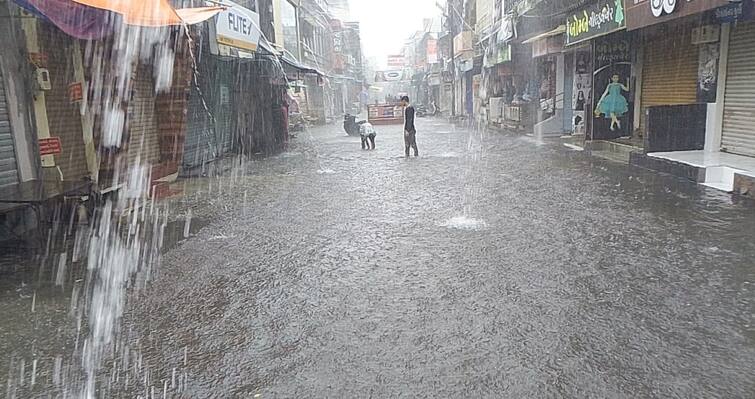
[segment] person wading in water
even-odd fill
[[[410,105],[408,96],[403,96],[401,99],[401,105],[405,108],[404,113],[404,130],[405,152],[407,159],[410,155],[410,148],[414,149],[414,156],[418,158],[418,150],[416,142],[416,130],[414,122],[415,112],[414,107]]]

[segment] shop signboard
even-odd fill
[[[255,52],[259,44],[260,39],[259,18],[259,14],[230,1],[224,2],[231,5],[217,15],[214,26],[216,39],[217,44],[223,45],[246,51]]]
[[[511,45],[506,44],[498,46],[496,55],[495,64],[502,64],[500,63],[508,62],[512,60],[512,56],[511,51],[512,53]]]
[[[68,85],[68,90],[69,102],[73,104],[80,103],[83,99],[83,92],[84,94],[83,86],[83,82],[79,81],[80,82],[75,82]]]
[[[734,23],[740,21],[747,21],[752,19],[753,13],[753,4],[752,0],[742,0],[738,2],[732,2],[726,5],[719,7],[715,10],[715,16],[719,23]]]
[[[730,0],[626,0],[626,24],[627,30],[633,30],[669,21],[675,19],[696,14],[726,6],[734,2]]]
[[[387,58],[387,62],[388,68],[403,68],[405,65],[405,60],[403,55],[389,55]]]
[[[572,92],[572,102],[573,118],[572,125],[574,133],[585,134],[586,118],[585,108],[591,104],[592,84],[592,53],[589,51],[576,51],[574,58],[574,74]]]
[[[41,156],[52,155],[58,155],[62,153],[62,146],[60,137],[49,137],[47,138],[43,138],[38,140],[39,144],[39,151]]]
[[[566,26],[566,46],[571,45],[600,36],[627,28],[624,10],[623,0],[601,0],[572,13],[567,17]]]
[[[513,18],[513,16],[504,14],[501,19],[501,28],[498,33],[497,40],[499,43],[503,43],[507,42],[515,37],[515,24]]]
[[[390,70],[388,71],[377,71],[375,77],[375,82],[394,82],[402,80],[403,76],[403,71],[399,70]]]
[[[438,44],[437,40],[433,39],[429,39],[428,41],[427,39],[427,60],[428,64],[434,64],[438,62]]]
[[[462,53],[469,52],[474,50],[473,44],[474,40],[474,33],[470,31],[465,31],[458,34],[454,39],[454,49],[456,58],[462,54]]]

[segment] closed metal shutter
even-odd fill
[[[755,22],[754,23],[740,24],[733,28],[729,44],[728,65],[724,101],[724,115],[722,137],[722,150],[732,153],[751,156],[755,156]]]
[[[211,122],[202,104],[201,99],[196,89],[192,88],[189,99],[187,129],[186,138],[184,146],[183,165],[187,167],[192,168],[214,160],[213,152],[210,147],[212,130],[210,127]]]
[[[160,146],[155,111],[155,101],[156,97],[152,72],[152,67],[140,64],[133,82],[134,97],[129,105],[129,130],[130,134],[128,148],[129,165],[134,165],[138,156],[142,165],[154,165],[160,162]]]
[[[52,89],[45,93],[45,99],[49,126],[50,136],[60,138],[62,146],[62,153],[54,156],[56,164],[60,169],[63,175],[63,179],[70,181],[80,180],[88,177],[87,163],[79,105],[70,102],[68,91],[68,85],[75,82],[71,53],[72,39],[53,26],[46,23],[40,23],[40,42],[47,57]]]
[[[233,96],[237,86],[234,82],[234,61],[224,61],[213,57],[208,54],[203,54],[203,60],[200,66],[200,86],[207,105],[215,119],[216,123],[213,130],[209,116],[204,108],[200,97],[196,89],[192,86],[189,101],[186,140],[184,146],[183,166],[192,168],[211,161],[233,150],[234,137],[231,122],[234,106]]]
[[[692,104],[697,102],[697,90],[699,50],[697,45],[692,44],[691,30],[680,28],[677,33],[662,37],[648,38],[644,48],[644,60],[643,65],[641,103],[642,108],[640,128],[644,131],[646,109],[651,106],[666,105]]]
[[[18,175],[14,141],[11,129],[7,107],[7,103],[4,86],[4,78],[2,74],[2,70],[0,67],[0,187],[2,187],[18,183]]]

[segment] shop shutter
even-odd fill
[[[133,97],[129,105],[129,128],[130,134],[128,148],[129,165],[134,165],[138,156],[140,156],[141,165],[154,165],[160,162],[160,146],[155,111],[155,101],[156,97],[152,72],[152,66],[139,64],[133,84]]]
[[[203,62],[200,66],[200,86],[206,102],[216,121],[214,129],[197,90],[192,85],[189,101],[189,112],[187,124],[187,132],[184,150],[183,165],[190,168],[197,167],[229,152],[233,149],[233,137],[231,119],[234,115],[235,102],[232,96],[238,85],[233,81],[233,61],[225,61],[215,58],[209,54],[203,54]]]
[[[223,155],[229,153],[233,147],[233,134],[231,121],[234,116],[234,98],[236,94],[233,86],[235,86],[234,69],[234,61],[219,61],[216,71],[217,80],[214,89],[215,108],[216,128],[215,132],[218,145],[218,153]]]
[[[746,24],[738,24],[732,31],[729,45],[728,62],[724,102],[724,115],[722,137],[722,149],[727,152],[744,155],[755,156],[755,22]]]
[[[7,107],[7,101],[5,96],[4,79],[0,68],[0,187],[2,187],[18,183],[18,174],[14,140],[11,129]]]
[[[72,39],[55,27],[45,23],[40,23],[40,43],[48,59],[47,67],[50,73],[51,89],[45,93],[46,104],[50,135],[54,137],[59,137],[62,145],[62,152],[54,157],[56,163],[63,175],[63,179],[69,181],[81,180],[88,177],[87,164],[79,104],[70,103],[68,92],[68,85],[75,82],[72,58]]]
[[[196,89],[192,87],[189,99],[187,129],[186,140],[184,146],[183,163],[184,167],[193,168],[214,160],[213,153],[209,146],[212,141],[210,137],[213,133],[210,127],[210,120],[208,115],[202,104],[200,96]]]
[[[670,34],[666,37],[657,37],[649,38],[644,47],[644,59],[642,75],[642,84],[641,103],[642,109],[640,130],[644,132],[646,108],[651,106],[689,104],[697,102],[697,84],[699,51],[697,46],[692,43],[690,29],[680,29],[678,34]]]

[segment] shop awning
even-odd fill
[[[537,35],[522,42],[522,44],[528,44],[544,39],[562,34],[566,32],[566,25],[561,25],[556,28],[550,31]]]
[[[114,12],[122,15],[126,24],[147,27],[155,27],[188,24],[195,24],[208,19],[214,16],[225,8],[217,6],[181,9],[175,10],[167,0],[71,0],[74,2],[83,5],[91,7]]]
[[[321,75],[319,76],[324,76],[324,74],[320,72],[316,69],[309,67],[299,63],[289,52],[286,51],[279,57],[281,62],[286,65],[303,73],[314,74]]]
[[[53,24],[70,36],[80,39],[88,40],[93,39],[99,39],[107,35],[110,31],[107,26],[108,16],[106,11],[73,3],[69,0],[15,0],[16,4],[37,17]]]

